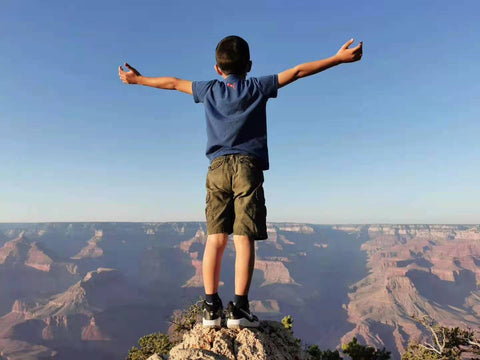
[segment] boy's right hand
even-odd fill
[[[138,79],[141,75],[138,71],[127,63],[125,61],[124,66],[130,70],[130,71],[127,72],[123,70],[122,66],[119,66],[118,71],[119,69],[119,76],[122,81],[126,84],[136,84],[138,83]]]
[[[350,49],[349,47],[354,41],[354,39],[351,39],[341,47],[339,51],[337,52],[336,56],[339,61],[343,63],[354,62],[360,60],[362,56],[363,50],[363,42],[360,42],[359,45],[355,47]]]

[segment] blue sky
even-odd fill
[[[241,1],[234,6],[225,1],[114,1],[2,1],[0,13],[0,222],[53,221],[163,221],[204,219],[205,179],[208,162],[205,156],[206,134],[203,107],[184,94],[122,84],[116,68],[126,60],[146,76],[173,76],[194,80],[206,80],[217,77],[213,70],[215,45],[222,37],[236,33],[249,41],[253,63],[252,76],[278,73],[297,64],[331,56],[350,38],[364,41],[363,61],[339,66],[281,89],[277,99],[269,100],[268,115],[269,146],[271,169],[264,174],[269,220],[320,223],[480,223],[480,157],[479,62],[480,52],[478,15],[480,7],[479,1],[328,1]]]

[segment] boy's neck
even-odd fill
[[[235,74],[227,74],[229,75],[222,74],[222,78],[225,79],[229,77],[230,76],[232,76],[245,80],[247,76],[247,73],[241,75]]]

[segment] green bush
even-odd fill
[[[319,345],[310,345],[307,349],[307,354],[309,355],[309,359],[312,360],[340,360],[344,359],[340,356],[338,350],[333,351],[329,350],[323,351],[317,346]]]
[[[126,360],[145,360],[154,354],[163,355],[167,355],[172,348],[175,344],[171,342],[169,336],[160,332],[154,333],[141,337],[138,342],[140,347],[132,347]]]
[[[344,353],[348,355],[354,360],[390,360],[390,352],[386,351],[384,347],[381,351],[373,347],[359,344],[355,337],[347,344],[342,345],[342,349]]]

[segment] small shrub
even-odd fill
[[[480,355],[480,340],[478,336],[478,332],[462,329],[458,327],[450,328],[437,324],[433,319],[427,316],[415,317],[417,316],[411,316],[413,320],[417,321],[430,332],[430,339],[422,343],[411,342],[402,356],[402,360],[458,360],[463,359],[467,356],[476,355]]]
[[[285,328],[286,329],[292,332],[293,330],[293,319],[290,315],[286,315],[281,321]]]
[[[182,335],[186,332],[190,331],[195,325],[195,324],[201,320],[202,312],[202,308],[200,304],[202,303],[203,299],[199,297],[199,301],[191,304],[186,308],[182,310],[175,313],[172,317],[170,321],[172,323],[174,332],[178,335]]]
[[[337,350],[333,351],[329,350],[323,351],[317,346],[319,345],[310,345],[307,349],[306,351],[309,356],[309,360],[340,360],[344,359],[342,358]]]
[[[342,349],[344,353],[348,355],[354,360],[390,360],[390,352],[386,351],[384,347],[381,351],[373,347],[360,344],[355,337],[349,343],[342,345]]]
[[[160,332],[154,333],[141,337],[138,341],[140,348],[132,347],[126,360],[145,360],[154,354],[163,355],[167,355],[171,349],[175,344],[171,342],[169,336]]]

